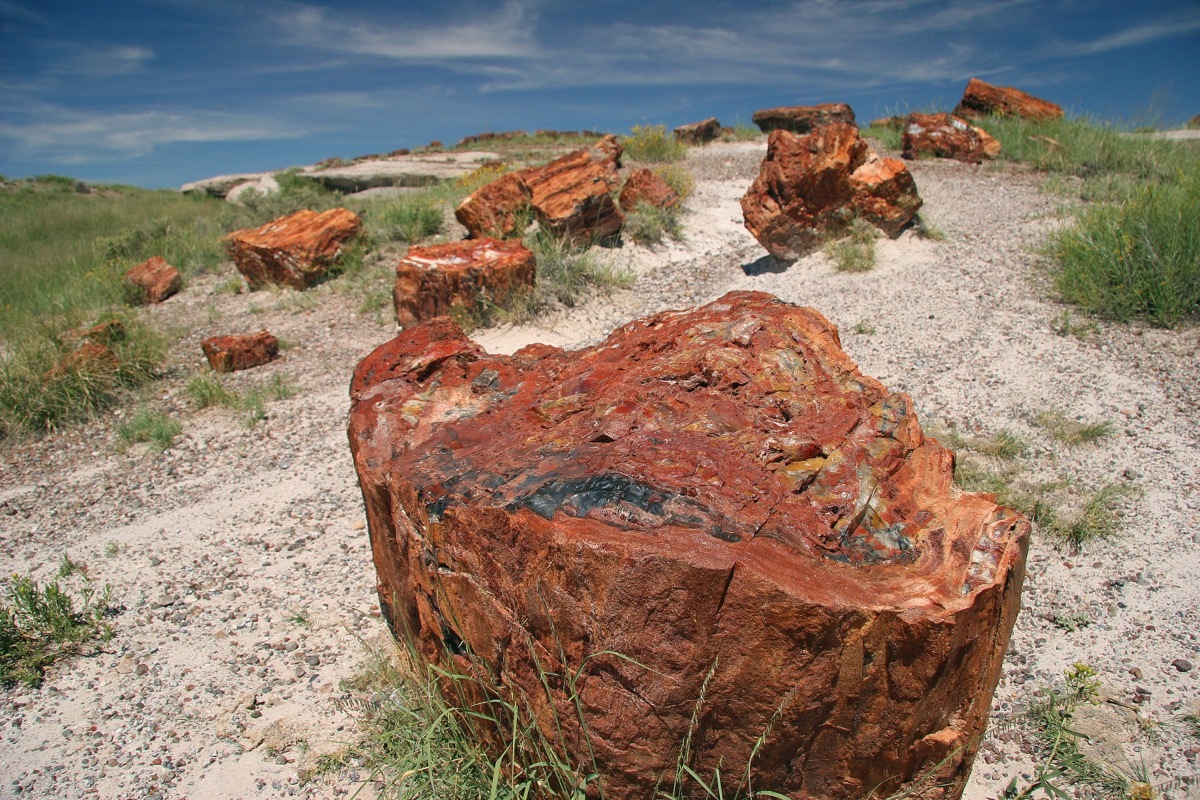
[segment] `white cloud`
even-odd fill
[[[1055,44],[1051,52],[1055,54],[1071,56],[1093,55],[1147,44],[1162,40],[1191,34],[1200,30],[1200,9],[1193,9],[1178,14],[1130,27],[1112,34],[1084,42]]]
[[[50,45],[50,51],[57,54],[48,66],[48,73],[59,75],[85,76],[89,78],[108,78],[140,71],[147,63],[157,56],[151,48],[129,45],[108,45],[99,47],[63,42],[57,42]]]
[[[0,0],[0,20],[6,17],[30,23],[42,27],[51,27],[50,21],[42,15],[7,0]]]

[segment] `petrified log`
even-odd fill
[[[279,345],[276,337],[264,329],[256,334],[215,336],[201,341],[201,347],[212,369],[218,372],[229,372],[253,368],[268,363],[278,356]]]
[[[997,87],[976,78],[971,78],[965,88],[963,97],[953,113],[959,116],[973,117],[990,115],[1017,116],[1035,120],[1061,119],[1064,115],[1061,106],[1033,96],[1013,87]]]
[[[162,256],[154,256],[128,270],[125,275],[125,280],[138,296],[141,301],[150,304],[160,303],[179,291],[182,286],[182,279],[177,269],[165,261]]]
[[[509,173],[489,183],[472,193],[455,210],[455,217],[467,229],[469,238],[495,237],[504,238],[522,235],[525,227],[533,221],[531,205],[532,194],[521,173]]]
[[[303,210],[267,223],[259,228],[237,230],[226,237],[227,251],[252,290],[268,284],[284,285],[299,289],[306,288],[327,272],[337,260],[346,244],[357,235],[361,227],[361,219],[348,209],[334,208],[320,213],[309,210]]]
[[[722,133],[722,127],[718,119],[713,116],[704,120],[675,127],[673,133],[678,140],[687,144],[700,145],[713,141]]]
[[[591,243],[611,237],[619,232],[623,224],[623,217],[611,194],[617,186],[619,161],[622,149],[615,136],[608,135],[592,147],[574,151],[541,167],[522,170],[520,174],[530,189],[531,201],[540,227],[556,238],[572,243]]]
[[[622,211],[627,213],[635,209],[638,203],[645,203],[661,209],[668,209],[678,206],[680,202],[679,194],[659,175],[649,168],[642,168],[630,174],[622,188],[619,197],[619,205]]]
[[[995,158],[1000,153],[1000,143],[985,131],[955,116],[943,113],[933,114],[911,113],[906,121],[902,138],[902,156],[908,160],[924,155],[978,164],[985,158]]]
[[[487,355],[445,316],[407,330],[363,359],[352,378],[349,439],[367,510],[381,606],[389,623],[428,661],[474,678],[527,713],[568,762],[597,773],[605,798],[639,800],[672,783],[685,740],[687,765],[707,778],[719,767],[730,795],[748,768],[755,787],[806,799],[861,798],[876,787],[888,793],[932,772],[939,797],[959,797],[981,737],[1019,602],[1030,525],[989,495],[964,494],[952,486],[953,454],[922,433],[910,399],[861,374],[840,347],[836,330],[818,312],[742,291],[691,312],[668,312],[630,323],[597,346],[572,352],[537,344],[509,356]]]
[[[922,205],[913,180],[902,160],[887,158],[882,160],[860,137],[856,126],[832,122],[803,137],[784,130],[773,131],[768,140],[768,151],[757,176],[741,201],[746,227],[774,257],[792,261],[820,244],[829,233],[844,229],[854,215],[861,216],[895,238]]]
[[[787,106],[756,111],[752,116],[752,120],[764,134],[779,129],[801,134],[808,134],[825,125],[837,123],[855,125],[855,116],[850,106],[843,103],[829,103],[809,106]]]
[[[533,287],[535,280],[535,260],[533,254],[518,241],[502,241],[492,238],[480,238],[423,247],[411,247],[397,265],[393,296],[396,317],[400,327],[407,327],[458,308],[471,312],[482,309],[485,302],[502,303],[515,292]]]

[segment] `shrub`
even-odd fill
[[[665,125],[645,126],[632,126],[631,135],[622,140],[625,154],[628,158],[642,162],[672,162],[684,159],[687,147],[677,140],[672,133],[668,132]]]
[[[672,188],[678,196],[682,205],[691,197],[695,187],[695,180],[691,173],[683,166],[676,164],[665,164],[654,167],[653,172]]]

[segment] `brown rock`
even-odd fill
[[[673,188],[660,176],[649,168],[642,168],[630,174],[620,192],[619,203],[621,210],[627,213],[635,209],[638,203],[645,203],[661,209],[673,208],[679,205],[680,198]]]
[[[212,369],[218,372],[229,372],[253,368],[268,363],[277,357],[279,347],[277,338],[264,329],[256,334],[240,335],[228,335],[212,337],[202,341],[201,347]]]
[[[467,197],[455,210],[455,215],[459,222],[466,227],[470,238],[492,237],[501,238],[520,236],[533,219],[531,204],[532,194],[521,173],[509,173],[482,187]]]
[[[177,269],[160,256],[154,256],[127,271],[124,279],[146,303],[154,304],[159,303],[178,292],[182,285],[182,279]]]
[[[1000,144],[985,131],[955,116],[943,113],[935,114],[912,113],[907,119],[902,140],[902,156],[908,160],[925,155],[941,158],[950,158],[969,163],[980,163],[985,158],[994,158],[1000,153]]]
[[[619,161],[622,149],[615,136],[604,136],[594,147],[577,150],[559,158],[542,167],[523,170],[519,173],[531,191],[531,202],[540,227],[556,238],[575,244],[600,241],[619,233],[624,218],[610,194],[617,186]]]
[[[534,287],[535,278],[535,262],[533,254],[518,241],[502,241],[492,238],[481,238],[423,247],[411,247],[397,266],[393,295],[396,318],[401,327],[407,327],[458,308],[473,312],[481,309],[485,302],[501,303],[515,292]]]
[[[1038,98],[1012,87],[997,87],[973,77],[966,86],[963,97],[953,113],[958,116],[973,117],[992,115],[1003,116],[1017,116],[1035,120],[1059,119],[1063,117],[1063,109],[1059,105]]]
[[[344,248],[360,231],[361,219],[348,209],[337,208],[318,213],[307,209],[272,221],[258,228],[235,231],[226,237],[227,249],[237,268],[246,279],[251,290],[271,283],[300,289],[306,288],[326,273],[337,260]]]
[[[841,102],[807,106],[793,106],[768,109],[757,111],[752,116],[752,121],[765,133],[779,129],[801,134],[811,133],[818,128],[832,123],[855,124],[855,116],[850,106]]]
[[[831,123],[806,136],[776,129],[768,138],[768,152],[758,175],[741,201],[746,227],[775,258],[792,261],[820,244],[828,232],[835,232],[845,227],[853,215],[861,215],[894,238],[922,206],[910,173],[899,159],[879,159],[851,124]]]
[[[722,128],[717,118],[713,117],[700,121],[675,127],[673,131],[675,137],[682,142],[693,145],[702,145],[715,140],[722,133]]]
[[[648,787],[672,785],[682,744],[690,736],[688,766],[707,778],[719,767],[730,796],[750,763],[754,786],[804,800],[862,798],[873,790],[891,794],[926,772],[940,782],[937,797],[959,797],[982,734],[1018,605],[1030,524],[986,495],[963,494],[952,486],[953,454],[922,434],[910,399],[861,374],[840,347],[835,328],[819,314],[759,293],[734,293],[693,312],[668,312],[628,324],[599,345],[571,353],[538,344],[509,356],[488,356],[445,316],[405,331],[360,362],[352,381],[349,439],[366,506],[382,609],[396,633],[408,632],[423,659],[487,685],[456,682],[472,702],[491,692],[524,709],[566,762],[597,773],[604,798],[647,798]]]

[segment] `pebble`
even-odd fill
[[[1181,658],[1177,658],[1170,663],[1178,672],[1185,673],[1190,671],[1193,669],[1193,665],[1189,660]]]

